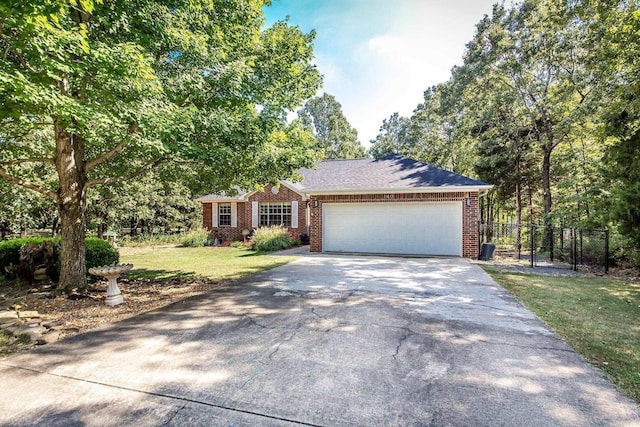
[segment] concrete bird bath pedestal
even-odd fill
[[[95,275],[104,277],[109,281],[105,304],[109,306],[114,306],[124,302],[121,292],[117,284],[117,278],[122,274],[132,269],[134,265],[130,264],[123,264],[125,265],[107,266],[96,267],[89,269],[89,273]]]

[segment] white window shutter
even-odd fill
[[[252,204],[252,210],[251,214],[252,222],[252,228],[254,228],[258,227],[259,221],[259,205],[258,201],[253,201]]]
[[[291,228],[298,228],[298,201],[292,201],[291,204]]]
[[[231,203],[231,222],[230,226],[233,227],[237,227],[237,203]]]
[[[212,227],[218,227],[218,213],[219,215],[218,207],[218,203],[212,203]]]

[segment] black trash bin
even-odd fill
[[[302,233],[300,235],[300,240],[302,245],[309,245],[310,241],[308,234]]]
[[[495,248],[495,244],[489,243],[483,243],[482,246],[480,255],[479,259],[485,261],[492,259],[494,256]]]

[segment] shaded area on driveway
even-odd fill
[[[293,423],[308,425],[629,425],[640,422],[637,405],[620,395],[606,380],[476,266],[459,259],[419,259],[315,255],[304,257],[293,263],[246,279],[237,284],[28,353],[0,361],[4,399],[0,399],[1,425],[285,425]]]

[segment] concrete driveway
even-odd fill
[[[459,259],[419,259],[315,255],[198,297],[52,345],[0,361],[1,394],[0,425],[165,425],[172,426],[195,425],[245,426],[264,425],[363,426],[490,425],[566,426],[640,425],[639,407],[615,391],[613,386],[487,276],[479,267]]]

